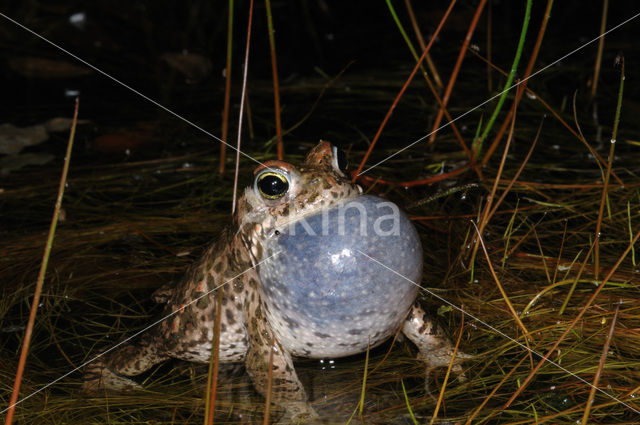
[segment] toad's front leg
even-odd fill
[[[308,402],[306,393],[295,371],[290,353],[284,350],[274,337],[257,296],[252,301],[249,297],[246,303],[247,325],[249,337],[249,348],[245,362],[247,371],[251,378],[256,388],[266,399],[270,380],[271,384],[270,398],[271,402],[285,409],[286,422],[297,423],[304,423],[319,417]],[[271,377],[268,376],[271,369]]]
[[[162,348],[162,334],[157,326],[143,334],[138,341],[123,344],[104,352],[85,368],[82,390],[86,393],[96,393],[104,391],[125,391],[143,388],[129,377],[141,374],[156,364],[163,362],[169,358]]]
[[[426,378],[428,383],[429,373],[435,368],[446,366],[451,362],[454,352],[454,347],[450,340],[443,330],[432,317],[423,310],[417,301],[415,302],[403,326],[402,331],[419,349],[418,359],[423,361],[426,366]],[[454,360],[452,370],[461,380],[465,377],[460,363],[465,359],[471,358],[473,356],[458,351]]]

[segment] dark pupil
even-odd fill
[[[278,196],[283,194],[287,191],[289,186],[288,182],[284,179],[273,175],[267,175],[258,180],[258,187],[262,193],[268,196]]]
[[[348,162],[346,154],[342,150],[338,149],[336,149],[337,159],[337,164],[339,169],[344,172],[347,168],[348,164]]]

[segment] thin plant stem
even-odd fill
[[[627,205],[627,212],[628,224],[629,238],[631,241],[631,239],[633,235],[632,231],[631,214],[631,210],[630,203],[628,200]],[[632,262],[634,269],[636,266],[635,248],[632,248]]]
[[[619,122],[623,96],[625,75],[624,58],[621,58],[621,72],[618,96],[613,128],[610,143],[610,148],[605,177],[603,186],[601,199],[596,227],[595,238],[595,245],[594,254],[595,258],[594,263],[594,272],[595,280],[598,280],[599,274],[599,242],[601,235],[601,227],[607,196],[607,192],[610,179],[616,141],[618,126]]]
[[[436,88],[424,69],[422,65],[420,66],[423,76],[427,84],[439,107],[443,109],[446,118],[450,123],[451,128],[455,135],[458,141],[471,163],[473,160],[473,156],[466,144],[456,124],[441,99]],[[421,61],[416,51],[393,6],[391,0],[386,0],[388,8],[403,38],[416,62]],[[473,167],[481,180],[482,177],[481,169]],[[410,0],[406,0],[410,8]],[[422,46],[423,50],[426,49],[426,46]],[[426,58],[429,58],[428,53]]]
[[[506,99],[508,92],[508,88],[511,86],[514,79],[523,49],[530,18],[532,5],[532,0],[527,0],[524,19],[521,30],[521,32],[516,51],[516,54],[514,59],[507,79],[505,83],[504,88],[496,106],[486,125],[484,130],[479,139],[475,141],[474,152],[475,150],[476,155],[481,151],[483,142],[493,127],[493,125],[499,114]]]
[[[265,5],[267,17],[271,62],[272,68],[274,105],[277,143],[277,156],[279,160],[284,160],[283,140],[281,119],[280,104],[279,82],[278,75],[276,51],[273,23],[270,0],[265,0]]]
[[[563,315],[566,308],[580,279],[588,261],[588,260],[592,253],[596,243],[592,243],[590,248],[587,253],[584,260],[581,264],[580,268],[565,298],[565,300],[559,310],[558,315],[559,316]],[[576,259],[577,261],[578,256],[577,254]]]
[[[405,5],[415,34],[417,39],[422,51],[426,50],[426,44],[414,12],[411,4],[411,0],[405,0]],[[426,59],[427,64],[432,75],[436,86],[441,90],[443,88],[443,84],[438,72],[432,59],[428,53]]]
[[[444,381],[441,387],[437,401],[429,424],[432,425],[435,421],[441,405],[443,401],[446,388],[450,375],[453,366],[455,362],[455,360],[461,339],[464,329],[464,314],[463,312],[461,321],[460,330],[453,352],[451,356],[445,376]]]
[[[515,113],[512,117],[511,127],[504,150],[502,158],[490,193],[487,199],[480,219],[478,223],[478,236],[480,237],[484,232],[484,230],[490,219],[490,213],[497,190],[506,162],[507,156],[514,132],[516,116]],[[475,260],[480,240],[479,238],[474,245],[470,263],[473,264]],[[473,281],[474,277],[473,268],[470,277],[470,281]]]
[[[511,314],[515,321],[523,332],[523,337],[528,349],[530,356],[532,351],[528,344],[529,339],[533,339],[529,332],[524,325],[521,320],[514,308],[504,288],[496,274],[494,269],[489,255],[483,240],[477,228],[473,222],[475,229],[489,267],[490,268],[490,272]]]
[[[537,59],[551,14],[554,1],[552,0],[548,0],[547,5],[534,47],[522,79],[523,81],[520,85],[526,88],[528,83],[529,78],[532,72]],[[509,111],[496,135],[493,142],[487,150],[481,162],[482,166],[486,165],[503,136],[510,121],[511,110]],[[516,98],[515,103],[517,108],[525,91],[516,92]],[[491,68],[491,58],[490,51],[487,51],[487,65],[490,70]]]
[[[364,407],[365,398],[366,390],[366,385],[368,373],[368,368],[370,351],[370,347],[368,344],[365,359],[362,387],[361,392],[359,404],[359,416],[362,420],[362,418]]]
[[[487,0],[481,0],[477,7],[467,32],[462,46],[459,52],[456,62],[446,87],[442,98],[444,107],[448,104],[452,91],[472,37]],[[436,117],[428,143],[430,145],[435,140],[444,112],[443,107],[441,107]]]
[[[556,282],[557,274],[559,270],[561,262],[564,247],[566,238],[568,224],[568,220],[564,220],[564,228],[562,237],[559,251],[556,262],[556,266],[554,268],[554,273],[551,284],[555,284]]]
[[[555,109],[534,91],[527,87],[526,88],[527,93],[531,94],[536,100],[542,104],[544,108],[550,112],[553,116],[556,119],[573,135],[580,141],[581,141],[593,156],[602,164],[606,164],[605,160],[574,128],[569,125]],[[489,63],[486,58],[471,48],[470,52],[483,61],[490,64],[494,70],[495,70],[506,76],[506,72],[494,64]],[[621,179],[616,173],[612,171],[612,176],[621,186],[625,186],[624,182]]]
[[[27,324],[24,334],[18,365],[5,421],[5,425],[11,425],[12,423],[22,381],[30,344],[43,286],[59,217],[69,168],[77,121],[79,106],[79,99],[76,97],[73,119],[67,146],[62,173],[59,184],[58,193],[44,251],[31,305],[29,318]]]
[[[235,173],[233,191],[232,214],[235,212],[237,197],[237,191],[239,171],[240,152],[242,132],[242,126],[246,92],[249,58],[253,9],[254,1],[252,0],[250,2],[247,31],[247,36],[245,50],[245,54],[243,76],[242,90],[238,123],[237,141],[236,150]]]
[[[400,381],[407,409],[414,425],[420,425],[415,417],[415,416],[411,407],[408,395],[405,388],[403,380],[401,379]]]
[[[599,284],[597,288],[575,318],[570,323],[541,360],[537,364],[518,388],[512,395],[502,408],[507,409],[513,402],[526,388],[541,367],[564,339],[571,331],[581,319],[600,293],[604,288],[609,280],[629,253],[631,248],[640,237],[640,231],[638,231],[631,242],[620,256],[605,278]],[[590,256],[587,254],[587,258]]]
[[[533,224],[521,238],[516,243],[512,248],[510,248],[506,255],[507,257],[511,257],[520,245],[526,241],[528,237],[542,221],[546,215],[542,215],[537,221],[537,222]]]
[[[228,0],[228,21],[227,44],[227,50],[225,74],[225,91],[222,122],[222,132],[221,137],[224,142],[227,142],[228,132],[228,123],[230,104],[231,80],[232,59],[233,43],[233,18],[234,0]],[[226,144],[221,142],[220,149],[220,157],[219,170],[220,174],[223,174],[225,169],[226,155]]]
[[[519,361],[509,372],[505,374],[500,381],[484,399],[481,404],[477,407],[467,420],[464,425],[470,425],[472,420],[473,420],[487,403],[497,392],[501,387],[511,376],[522,364],[530,356],[527,354],[522,357]],[[497,411],[493,410],[491,414]]]
[[[544,251],[542,246],[540,242],[540,239],[536,231],[534,229],[534,234],[538,248],[540,253],[540,257],[547,280],[548,283],[551,284],[551,278],[545,258]]]
[[[599,76],[601,68],[602,59],[605,39],[604,35],[606,28],[609,0],[603,0],[603,6],[601,23],[600,34],[601,36],[598,41],[598,49],[596,57],[596,61],[594,67],[594,72],[592,81],[591,92],[591,99],[595,98],[597,92]]]
[[[409,37],[392,4],[391,0],[386,0],[387,7],[392,16],[392,17],[411,53],[415,60],[418,61],[419,57]],[[420,69],[425,79],[430,81],[430,79],[421,62]],[[422,52],[426,49],[426,45],[421,45]],[[404,3],[409,3],[409,0]],[[428,52],[426,57],[424,58],[428,57]]]
[[[367,346],[363,376],[363,379],[361,387],[361,392],[359,401],[356,407],[347,421],[345,425],[349,425],[353,419],[356,414],[362,419],[362,415],[364,407],[364,403],[366,390],[366,384],[368,373],[368,367],[370,347]]]
[[[595,374],[585,408],[581,423],[581,425],[587,425],[590,414],[591,408],[595,395],[596,390],[604,367],[615,328],[621,303],[618,301],[608,334],[603,348],[598,367]]]
[[[537,131],[536,135],[530,147],[528,152],[514,176],[509,182],[507,186],[502,193],[499,199],[495,203],[494,201],[493,207],[489,213],[489,219],[494,215],[501,204],[514,185],[517,181],[524,168],[528,162],[535,148],[540,137],[542,128],[544,122],[544,118],[540,124]]]
[[[361,161],[353,176],[353,180],[354,182],[361,172],[383,130],[401,98],[411,82],[425,57],[450,14],[451,11],[457,0],[452,0],[449,6],[420,58],[417,62],[408,78],[395,99],[384,118],[365,155]]]
[[[487,60],[492,63],[492,30],[493,14],[492,1],[490,0],[487,6],[487,20],[486,41]],[[487,87],[488,93],[492,93],[493,89],[492,74],[492,69],[488,63],[486,68],[487,78]]]

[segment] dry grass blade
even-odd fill
[[[370,347],[368,346],[366,351],[364,368],[361,385],[360,396],[356,407],[351,415],[347,421],[345,425],[349,425],[357,413],[360,419],[363,420],[363,415],[365,399],[366,391],[367,379],[369,375],[368,368],[369,359],[370,351]]]
[[[464,314],[461,314],[461,319],[460,330],[458,334],[454,348],[445,376],[443,383],[441,387],[437,401],[430,421],[430,425],[434,423],[437,417],[440,407],[443,403],[444,397],[445,392],[452,368],[454,364],[460,343],[463,334],[464,326]]]
[[[507,195],[518,180],[521,174],[532,155],[539,139],[544,121],[544,118],[540,124],[534,139],[524,159],[520,165],[518,169],[500,196],[497,201],[494,202],[491,210],[488,214],[488,221],[496,214],[497,210],[504,200]]]
[[[613,335],[617,322],[618,315],[621,303],[619,302],[616,307],[607,337],[602,352],[596,373],[593,380],[588,399],[587,400],[581,424],[583,425],[587,425],[596,391],[598,387],[600,377],[604,368],[604,365],[606,360]]]
[[[522,364],[526,359],[530,358],[530,353],[526,353],[516,364],[516,365],[512,367],[510,371],[503,375],[502,379],[500,380],[498,384],[494,386],[491,392],[486,396],[482,402],[473,412],[467,419],[464,425],[470,425],[474,419],[484,407],[498,391],[502,386],[513,374]]]
[[[491,214],[494,199],[495,199],[497,189],[506,163],[507,155],[513,136],[516,120],[516,116],[515,112],[512,116],[510,132],[506,142],[501,161],[496,175],[494,179],[492,188],[484,206],[483,212],[478,222],[477,231],[478,229],[478,236],[481,237],[485,229],[491,218]],[[477,255],[478,246],[481,242],[480,237],[474,245],[470,261],[472,265]],[[473,268],[470,279],[473,280]],[[516,104],[514,103],[513,107],[515,108]]]
[[[559,310],[558,314],[559,316],[563,315],[565,310],[582,275],[586,267],[590,257],[594,249],[595,245],[595,240],[591,245],[585,256],[585,258],[580,267],[576,276],[573,281],[573,283],[566,296],[565,300]],[[576,256],[577,261],[578,256]]]
[[[66,185],[77,121],[79,105],[79,99],[76,98],[73,118],[66,151],[62,173],[60,179],[54,211],[49,230],[31,305],[29,317],[23,338],[22,346],[15,378],[5,420],[5,425],[11,425],[12,423],[19,394],[34,327],[45,277],[60,214],[62,202]]]
[[[477,236],[486,258],[490,271],[495,283],[499,290],[514,320],[523,332],[523,338],[530,354],[532,351],[529,345],[529,339],[533,339],[529,332],[524,325],[515,310],[511,302],[494,270],[491,260],[478,228],[474,225],[476,224],[472,222],[476,231]]]
[[[559,272],[562,256],[563,250],[564,250],[567,233],[568,221],[567,222],[565,219],[563,232],[560,247],[557,258],[556,259],[556,265],[554,268],[554,273],[551,284],[553,284],[552,285],[556,283],[557,276],[558,270]],[[571,270],[571,268],[568,269]]]
[[[635,235],[632,241],[625,250],[619,257],[617,261],[602,282],[599,283],[597,288],[576,316],[557,339],[553,345],[533,369],[519,387],[504,405],[504,409],[508,408],[511,404],[525,389],[534,377],[542,365],[547,361],[549,357],[557,348],[567,335],[573,329],[596,299],[602,290],[631,250],[632,247],[640,237],[640,230]],[[640,415],[640,411],[621,401],[616,399],[619,402]],[[612,398],[614,397],[601,390],[598,390]]]

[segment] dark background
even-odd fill
[[[205,97],[217,127],[222,104],[223,72],[226,58],[227,2],[218,1],[51,1],[5,2],[0,11],[147,95],[186,111],[195,97],[199,103]],[[347,73],[373,75],[382,70],[410,69],[413,61],[384,1],[276,1],[272,3],[276,40],[279,73],[284,85],[295,78],[318,75],[318,69],[331,77],[353,61]],[[155,115],[155,108],[102,76],[94,73],[88,77],[71,81],[49,81],[26,79],[15,74],[5,62],[12,57],[31,56],[74,61],[63,53],[1,17],[0,36],[1,50],[0,75],[3,81],[2,112],[23,124],[35,119],[39,109],[53,109],[68,115],[68,99],[64,98],[61,87],[80,89],[85,114],[111,119],[133,107],[138,113]],[[536,70],[599,34],[602,1],[564,1],[556,1]],[[512,61],[522,22],[525,1],[493,1],[489,3],[492,10],[493,61],[507,70]],[[444,80],[448,75],[478,1],[459,1],[431,52]],[[265,8],[262,1],[255,2],[249,78],[250,83],[271,78]],[[187,85],[159,59],[163,53],[183,50],[203,55],[212,61],[212,75],[195,85]],[[640,20],[635,20],[608,36],[602,69],[610,68],[616,54],[629,48],[639,38]],[[248,1],[236,1],[234,24],[234,55],[233,66],[234,88],[240,81],[248,12]],[[414,1],[413,6],[427,41],[448,5],[448,1]],[[589,65],[576,73],[575,79],[561,83],[563,90],[570,91],[586,85],[597,47],[595,43],[565,62]],[[640,7],[635,1],[616,1],[610,3],[608,28],[637,13]],[[535,0],[523,63],[535,38],[546,2]],[[473,38],[481,53],[486,54],[486,12]],[[415,43],[403,1],[393,1],[394,6]],[[83,30],[69,24],[69,16],[79,12],[87,14]],[[638,59],[632,55],[627,58],[628,76],[633,77]],[[465,60],[465,68],[483,65],[469,56]]]

